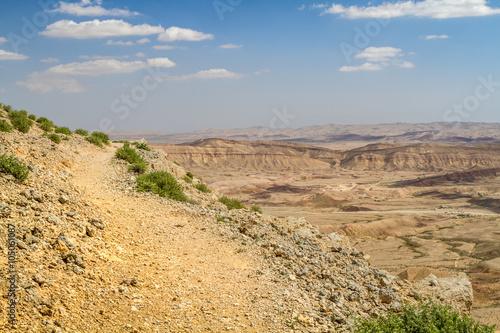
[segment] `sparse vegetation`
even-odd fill
[[[14,156],[8,156],[4,154],[0,156],[0,171],[13,175],[16,179],[22,182],[26,180],[29,175],[29,168],[17,160]]]
[[[55,133],[59,133],[67,135],[71,135],[72,133],[72,131],[67,127],[56,127],[55,129]]]
[[[29,114],[28,117],[30,119],[34,121],[38,118],[35,117],[37,116],[33,114]]]
[[[8,113],[12,111],[12,106],[10,105],[3,105],[3,109],[7,112],[8,112]]]
[[[206,184],[202,183],[198,183],[198,184],[193,185],[193,187],[204,193],[211,193],[211,191]]]
[[[134,142],[134,144],[138,149],[147,150],[145,151],[150,151],[151,149],[146,143],[140,142],[142,143],[136,142]]]
[[[261,214],[263,214],[263,213],[262,209],[258,206],[253,206],[251,207],[252,211],[257,212]]]
[[[147,168],[147,162],[126,142],[121,148],[118,148],[115,154],[116,157],[124,160],[131,164],[129,167],[129,170],[140,173],[146,172]]]
[[[187,175],[182,178],[182,179],[188,183],[192,183],[193,181],[193,179],[189,177]]]
[[[0,132],[8,132],[8,133],[12,132],[12,128],[10,124],[5,120],[4,119],[0,119]]]
[[[61,142],[61,138],[59,137],[60,136],[54,133],[50,133],[52,134],[48,134],[47,137],[52,141],[58,144]]]
[[[243,209],[246,207],[238,200],[233,198],[229,198],[225,196],[224,196],[220,198],[219,199],[218,201],[224,204],[229,209],[227,210],[238,209]]]
[[[142,191],[150,191],[162,197],[167,197],[174,200],[181,201],[187,201],[188,199],[184,193],[181,185],[177,181],[174,176],[169,173],[165,171],[154,171],[138,176],[137,181],[137,190]]]
[[[81,129],[77,129],[76,128],[75,133],[80,135],[83,136],[88,136],[89,134],[87,130]]]
[[[418,308],[411,305],[405,305],[401,314],[391,312],[384,317],[373,319],[360,319],[355,331],[359,333],[420,333],[459,332],[482,333],[494,333],[494,326],[482,325],[471,318],[454,310],[449,306],[440,305],[432,301],[426,302],[420,301]]]
[[[51,132],[54,128],[55,127],[54,123],[50,120],[44,117],[40,117],[37,119],[37,123],[38,123],[40,128],[46,132]]]
[[[109,137],[108,135],[102,132],[97,131],[93,131],[91,135],[86,137],[86,140],[91,143],[97,146],[102,148],[104,144],[107,145],[109,145],[110,144]]]
[[[19,131],[23,133],[28,133],[34,121],[30,119],[29,120],[27,111],[23,110],[18,110],[20,111],[13,111],[9,112],[9,118],[11,121],[13,127]]]

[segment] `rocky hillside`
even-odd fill
[[[262,141],[240,141],[221,139],[203,139],[194,142],[177,145],[161,145],[157,147],[169,154],[169,158],[192,168],[208,168],[219,167],[225,170],[271,170],[275,171],[298,170],[324,170],[333,169],[431,171],[462,170],[476,167],[485,168],[500,167],[500,144],[462,145],[427,144],[415,144],[407,145],[382,143],[372,144],[345,151],[338,151],[320,147],[294,143]]]
[[[399,311],[404,302],[415,303],[418,296],[427,295],[467,312],[472,305],[472,289],[465,275],[438,280],[432,276],[417,283],[399,279],[369,265],[369,256],[350,247],[348,239],[336,234],[324,235],[303,219],[268,217],[249,209],[229,209],[219,201],[220,194],[202,192],[196,188],[202,180],[191,177],[163,151],[135,149],[144,160],[149,171],[163,170],[173,175],[187,198],[187,202],[179,202],[150,193],[137,191],[138,174],[129,170],[129,163],[115,157],[115,152],[122,144],[106,144],[98,134],[88,136],[57,129],[59,140],[55,139],[52,127],[43,121],[21,131],[0,132],[0,155],[4,161],[0,169],[0,293],[8,295],[7,238],[11,228],[15,247],[16,323],[13,327],[8,321],[8,297],[0,298],[0,332],[199,332],[209,330],[216,332],[339,332],[348,331],[356,319],[382,315],[390,310]],[[3,130],[14,124],[8,112],[0,109]],[[28,168],[27,178],[16,172],[11,166]]]

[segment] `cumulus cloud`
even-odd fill
[[[201,71],[191,74],[180,76],[165,77],[162,79],[169,81],[181,81],[195,79],[209,80],[210,79],[237,79],[241,78],[245,75],[243,74],[231,72],[225,69],[217,68],[219,69],[212,69]]]
[[[59,90],[65,93],[75,93],[84,91],[84,88],[73,78],[45,72],[34,72],[29,75],[29,79],[26,81],[22,81],[16,82],[17,84],[25,87],[32,91],[38,91],[42,93],[47,93],[53,90]]]
[[[113,59],[108,59],[106,60],[96,60],[85,62],[75,62],[52,67],[46,70],[47,73],[63,75],[97,76],[103,74],[131,73],[146,67],[146,63],[139,61],[130,61],[126,62]]]
[[[8,41],[6,38],[2,37],[0,37],[0,44],[4,43]]]
[[[39,62],[48,63],[52,63],[59,62],[59,59],[55,58],[53,58],[49,57],[49,58],[39,60],[41,61]]]
[[[190,29],[175,27],[171,27],[160,33],[157,40],[162,41],[169,42],[182,40],[187,41],[200,41],[214,38],[213,34],[207,34]]]
[[[438,39],[446,39],[451,38],[448,35],[444,34],[440,35],[429,35],[425,36],[426,41],[427,40]]]
[[[170,68],[176,66],[176,65],[174,62],[167,58],[155,58],[151,59],[147,59],[147,64],[152,67],[161,67]]]
[[[105,44],[105,45],[109,45],[126,46],[133,46],[134,44],[134,42],[130,41],[125,42],[123,41],[116,41],[108,40]]]
[[[28,58],[28,56],[3,50],[0,50],[0,60],[24,60]]]
[[[59,2],[59,7],[51,11],[55,12],[79,16],[118,16],[125,17],[139,15],[140,13],[122,9],[106,9],[101,6],[101,1],[93,1],[85,0],[78,3]]]
[[[137,40],[137,44],[143,44],[151,42],[148,38],[144,38]]]
[[[444,19],[462,17],[485,16],[500,14],[500,8],[493,8],[487,5],[487,0],[424,0],[422,1],[411,1],[385,2],[377,6],[350,6],[346,7],[339,4],[334,4],[323,12],[329,14],[336,14],[349,19],[368,18],[382,18],[403,17],[407,16],[412,17],[423,17],[437,19]]]
[[[359,53],[353,58],[362,59],[367,62],[360,65],[354,66],[343,66],[338,70],[344,72],[365,71],[379,71],[391,66],[403,68],[412,68],[416,66],[412,63],[401,59],[404,55],[401,49],[392,47],[369,47]]]
[[[80,59],[91,60],[99,60],[116,59],[125,59],[130,57],[129,55],[117,56],[98,55],[83,55],[79,56]]]
[[[344,6],[340,4],[335,4],[323,11],[323,13],[341,15],[339,16],[351,19],[368,18],[382,18],[411,17],[441,19],[484,16],[495,15],[500,14],[500,8],[493,8],[487,5],[487,0],[424,0],[420,1],[406,0],[408,1],[387,2],[374,6]]]
[[[244,46],[242,45],[238,45],[230,43],[228,44],[224,44],[219,46],[219,48],[224,49],[236,49],[241,48]]]
[[[102,38],[120,36],[143,35],[162,34],[165,30],[160,26],[152,26],[148,24],[134,25],[124,21],[114,19],[101,21],[97,19],[94,20],[77,23],[71,20],[61,20],[47,26],[47,28],[39,34],[51,37],[84,39],[95,38]]]

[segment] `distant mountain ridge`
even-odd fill
[[[144,138],[152,144],[176,144],[195,141],[201,139],[216,138],[251,141],[283,141],[330,146],[345,143],[357,143],[361,146],[366,144],[380,142],[409,144],[410,143],[441,143],[454,144],[487,143],[500,143],[500,123],[444,122],[435,122],[431,123],[411,124],[406,123],[353,125],[333,125],[309,126],[296,129],[289,128],[277,129],[265,127],[254,127],[235,129],[212,129],[183,133],[116,131],[111,132],[110,136],[114,139],[137,139]]]

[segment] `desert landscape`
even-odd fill
[[[201,139],[189,143],[173,145],[156,145],[168,154],[169,158],[198,174],[213,188],[229,196],[236,197],[248,205],[259,205],[266,214],[284,217],[289,216],[304,218],[325,234],[336,233],[348,236],[355,247],[370,255],[370,262],[394,275],[405,274],[409,268],[422,267],[440,270],[444,275],[464,271],[471,280],[474,288],[474,316],[486,322],[499,323],[500,309],[500,143],[483,144],[483,139],[469,138],[460,144],[449,134],[441,135],[438,143],[420,142],[412,137],[412,143],[370,143],[362,146],[358,138],[347,133],[344,139],[332,142],[321,141],[318,145],[306,145],[293,142],[239,141],[224,139]],[[405,134],[406,126],[391,125],[392,131],[402,133],[399,137],[408,138]],[[468,124],[470,132],[485,134],[478,125]],[[499,133],[499,125],[489,125]],[[308,137],[306,131],[298,136]],[[338,146],[342,149],[325,148]]]

